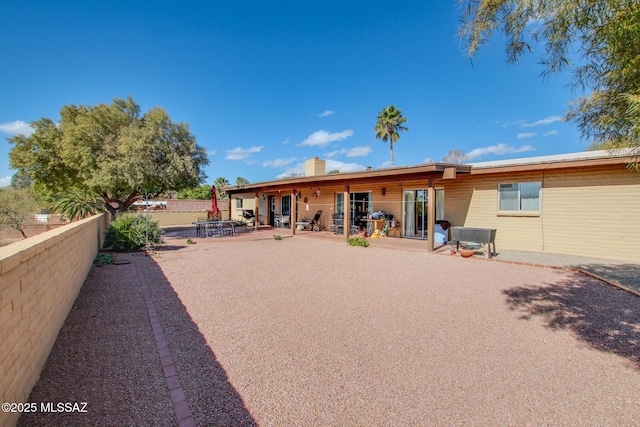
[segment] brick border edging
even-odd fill
[[[162,366],[163,372],[169,392],[175,414],[180,427],[197,427],[187,401],[186,396],[167,342],[145,277],[141,265],[137,263],[136,267],[139,283],[141,287],[154,336],[155,341]]]
[[[637,297],[640,297],[640,292],[637,291],[621,284],[586,270],[575,267],[557,266],[533,263],[517,261],[503,260],[492,258],[489,259],[473,256],[469,258],[480,261],[495,262],[510,264],[521,265],[533,267],[553,269],[578,273],[594,278],[607,284],[629,293]],[[452,256],[456,255],[444,252],[438,252],[437,255]]]

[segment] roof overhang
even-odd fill
[[[471,175],[489,174],[496,173],[509,173],[557,169],[601,167],[606,167],[617,166],[621,168],[626,168],[630,161],[630,158],[621,156],[610,156],[606,157],[575,159],[549,160],[543,160],[535,162],[494,165],[472,165]]]
[[[383,169],[378,170],[329,174],[307,177],[300,177],[236,186],[231,186],[220,189],[228,194],[257,193],[294,190],[307,187],[345,186],[350,185],[375,184],[416,181],[425,181],[440,179],[456,179],[458,174],[469,174],[472,166],[466,165],[439,163],[431,163],[424,165]]]

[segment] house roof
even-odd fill
[[[625,165],[629,163],[634,155],[632,149],[622,149],[612,153],[607,150],[591,151],[505,160],[473,163],[464,165],[458,164],[437,163],[354,172],[327,174],[305,177],[298,177],[223,188],[222,190],[229,194],[294,190],[308,186],[351,185],[381,183],[392,181],[411,181],[435,179],[455,179],[457,174],[472,174],[501,173],[548,169],[614,165]]]
[[[238,186],[225,187],[221,190],[229,194],[256,192],[265,192],[279,190],[292,190],[312,186],[343,185],[351,185],[387,182],[391,179],[398,181],[407,181],[437,179],[444,179],[448,177],[454,177],[458,174],[470,174],[471,167],[467,165],[435,163],[421,165],[380,169],[368,171],[326,174],[306,177],[298,177]]]
[[[600,150],[554,155],[532,157],[504,160],[484,162],[471,163],[472,170],[471,174],[499,173],[534,170],[568,168],[609,165],[613,164],[626,165],[632,160],[633,153],[631,149],[621,149],[614,152],[606,150]]]

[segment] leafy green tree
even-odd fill
[[[219,177],[215,179],[214,185],[217,190],[217,195],[218,199],[222,200],[226,200],[229,196],[221,192],[221,189],[230,185],[229,181],[224,177]],[[211,195],[209,195],[209,198],[211,198]]]
[[[211,186],[207,184],[181,191],[180,194],[180,198],[184,199],[199,200],[211,200]]]
[[[0,228],[5,227],[11,228],[20,232],[23,238],[27,238],[24,229],[28,219],[34,218],[34,216],[39,210],[38,203],[31,188],[27,187],[22,189],[5,188],[0,190]]]
[[[394,167],[394,157],[393,144],[399,141],[400,138],[399,131],[408,131],[408,128],[402,125],[408,121],[402,114],[401,110],[396,108],[394,104],[382,109],[377,118],[377,122],[374,128],[376,134],[376,138],[385,142],[389,142],[390,146],[391,162],[391,166]]]
[[[94,193],[84,188],[74,188],[57,194],[53,199],[53,211],[61,214],[72,221],[82,219],[95,214],[105,211],[105,204],[101,197]]]
[[[242,177],[237,177],[236,180],[236,184],[237,186],[241,186],[245,185],[250,184],[249,180],[246,179]]]
[[[533,51],[532,42],[537,42],[544,45],[544,53],[541,58],[545,76],[570,69],[573,75],[573,87],[592,90],[587,97],[580,97],[569,106],[567,118],[577,124],[584,138],[605,146],[630,147],[635,154],[632,166],[640,169],[638,162],[640,154],[640,39],[640,2],[625,0],[609,0],[605,1],[589,0],[542,0],[533,2],[526,0],[460,0],[462,19],[460,35],[471,58],[498,31],[502,31],[506,37],[507,62],[516,64],[521,55]]]
[[[25,175],[21,175],[17,173],[13,175],[11,179],[10,186],[15,189],[21,189],[29,187],[32,185],[32,179]]]
[[[102,199],[106,209],[114,215],[125,211],[146,192],[156,195],[166,190],[180,190],[198,185],[205,177],[202,169],[208,162],[204,148],[197,145],[186,123],[173,123],[164,109],[155,107],[141,115],[139,107],[130,96],[125,100],[116,98],[110,105],[84,106],[67,105],[61,109],[59,123],[45,118],[30,123],[35,132],[31,136],[17,135],[8,139],[13,146],[10,152],[11,165],[19,174],[29,176],[35,184],[51,194],[76,188],[99,195]]]

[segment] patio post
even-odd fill
[[[297,199],[296,195],[297,191],[295,189],[291,191],[291,196],[290,221],[290,227],[292,232],[292,236],[296,234],[297,209]]]
[[[428,209],[427,218],[428,222],[427,227],[427,252],[433,252],[435,248],[434,239],[435,235],[434,231],[435,225],[435,218],[436,212],[435,208],[436,204],[436,200],[434,184],[434,179],[430,178],[428,181],[428,191],[427,195]]]
[[[343,207],[343,231],[346,241],[349,237],[350,227],[350,192],[349,185],[345,184],[344,188]]]
[[[260,195],[259,192],[255,192],[255,212],[254,223],[254,227],[256,231],[259,229],[259,199]]]

